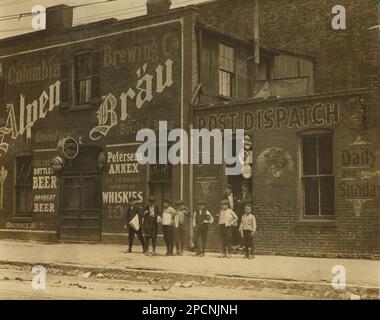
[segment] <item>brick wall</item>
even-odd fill
[[[41,59],[61,65],[72,58],[72,54],[78,50],[95,49],[102,51],[105,45],[118,50],[131,46],[144,46],[155,42],[160,52],[157,60],[141,61],[137,63],[120,63],[115,67],[111,65],[102,69],[101,95],[114,94],[118,100],[121,93],[136,85],[137,77],[135,72],[147,62],[147,72],[154,76],[156,66],[164,63],[169,57],[162,56],[162,42],[165,34],[174,35],[178,42],[178,50],[173,50],[170,58],[174,60],[173,71],[173,85],[161,94],[157,94],[154,86],[154,98],[143,106],[140,113],[133,102],[128,105],[128,113],[134,121],[149,121],[150,124],[159,120],[171,121],[170,125],[178,129],[181,125],[181,114],[183,118],[183,126],[187,129],[189,122],[189,102],[197,83],[194,24],[193,8],[172,12],[167,15],[139,18],[117,23],[99,23],[90,27],[84,26],[74,28],[71,32],[67,32],[50,37],[42,33],[0,41],[0,55],[11,55],[20,51],[37,49],[41,47],[64,43],[71,43],[68,45],[40,52],[27,54],[1,59],[4,75],[12,65],[22,70],[24,63],[30,68],[37,65]],[[37,149],[52,149],[51,153],[39,152],[39,157],[49,160],[58,154],[55,150],[59,139],[69,135],[77,139],[81,138],[83,143],[102,146],[105,152],[110,151],[109,144],[135,143],[135,132],[127,134],[122,121],[118,120],[118,125],[112,128],[107,136],[95,142],[90,140],[89,131],[98,124],[97,114],[99,104],[86,110],[71,111],[60,106],[46,116],[46,119],[39,119],[34,125],[32,131],[32,139],[26,140],[23,136],[14,141],[8,135],[7,140],[11,144],[6,155],[2,155],[0,165],[4,165],[8,172],[8,176],[4,186],[5,190],[4,207],[0,209],[0,228],[5,228],[8,221],[13,221],[14,205],[14,160],[16,155],[27,150],[32,153]],[[16,107],[16,119],[18,119],[20,93],[25,96],[26,104],[38,98],[43,90],[47,90],[50,84],[62,78],[51,77],[43,81],[25,82],[19,85],[9,85],[7,92],[7,103],[13,102]],[[124,220],[119,216],[126,205],[122,204],[109,213],[108,206],[104,206],[102,217],[103,233],[123,233]],[[183,184],[181,185],[181,167],[176,165],[173,169],[172,196],[173,201],[180,199],[182,186],[184,199],[189,202],[188,167],[183,167]],[[35,215],[22,221],[35,224],[37,230],[45,229],[56,231],[59,217],[58,205],[56,211],[43,217]],[[110,175],[106,174],[106,168],[103,177],[103,191],[118,191],[118,183],[110,182]],[[147,191],[147,171],[145,167],[141,174],[141,182],[136,184],[139,189],[143,189],[145,200]],[[82,43],[70,44],[74,41],[109,34],[117,34]],[[128,148],[122,147],[113,148],[111,151],[134,152],[133,146]],[[36,135],[49,135],[53,137],[43,141],[36,141]],[[118,101],[117,112],[120,117],[120,101]],[[126,33],[122,32],[137,28],[141,29]],[[127,125],[135,125],[129,121]],[[163,76],[164,82],[166,77],[165,72]],[[13,236],[18,237],[16,231]],[[174,39],[171,44],[175,44]]]
[[[340,105],[339,122],[317,126],[311,123],[303,128],[295,126],[276,129],[248,131],[253,135],[254,151],[254,167],[252,180],[253,188],[253,205],[257,220],[258,228],[256,239],[256,248],[258,253],[309,256],[336,257],[351,257],[378,258],[380,254],[380,201],[380,184],[379,129],[376,118],[369,120],[365,130],[360,130],[352,123],[352,116],[358,114],[360,107],[359,100],[363,95],[351,94],[343,96],[316,97],[312,99],[295,99],[288,101],[264,102],[257,101],[240,105],[231,103],[228,107],[221,105],[214,108],[196,111],[196,119],[215,117],[236,113],[237,124],[244,117],[244,113],[281,107],[289,110],[296,106],[300,106],[335,103]],[[303,217],[302,187],[300,177],[300,134],[313,129],[333,130],[333,148],[335,187],[335,215],[332,220],[316,219],[309,221]],[[219,202],[223,195],[223,186],[226,181],[225,171],[221,169],[213,172],[216,174],[210,188],[205,192],[196,187],[196,199],[207,199],[209,209],[215,214],[219,209]],[[271,147],[281,148],[288,154],[288,167],[276,178],[269,173],[262,156]],[[210,228],[209,247],[213,249],[220,249],[220,242],[217,232],[217,226]],[[357,160],[347,163],[347,152],[353,156],[364,155],[363,162]],[[377,157],[369,167],[365,155],[367,151]],[[354,201],[366,199],[359,211],[355,211]],[[361,193],[358,188],[362,188],[368,184],[370,193]],[[204,173],[200,172],[200,176],[195,176],[195,182],[204,180]],[[363,144],[355,144],[358,134],[362,135]],[[355,176],[346,176],[351,170],[355,170]],[[349,194],[346,188],[351,188]],[[362,174],[369,174],[366,178]]]
[[[336,3],[329,0],[316,1],[312,0],[261,0],[260,5],[260,40],[262,45],[310,55],[315,57],[315,75],[316,93],[329,92],[336,90],[349,90],[355,88],[367,88],[379,91],[380,81],[380,60],[379,56],[380,38],[377,30],[367,30],[371,27],[378,24],[378,18],[374,0],[363,0],[357,1],[343,0],[338,3],[345,6],[347,15],[347,30],[333,30],[331,26],[332,17],[332,8]],[[244,39],[253,39],[253,0],[219,0],[214,2],[200,6],[200,17],[209,23],[219,27],[222,31]]]

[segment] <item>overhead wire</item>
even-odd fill
[[[146,5],[140,5],[120,10],[116,10],[108,12],[85,17],[81,17],[73,20],[76,25],[80,24],[84,24],[88,22],[94,21],[105,18],[109,18],[123,16],[127,16],[132,14],[136,14],[146,12]],[[17,13],[4,16],[0,16],[0,22],[17,19],[19,20],[25,17],[29,17],[35,14],[31,12],[23,12],[21,13]],[[73,9],[93,5],[111,3],[119,0],[106,0],[104,1],[92,2],[90,3],[72,6]],[[18,4],[31,1],[33,0],[20,0],[18,1],[9,1],[6,3],[0,3],[0,7],[5,4],[9,5],[18,3]],[[28,28],[24,28],[20,29],[4,29],[0,30],[1,33],[5,32],[26,31],[31,30]],[[183,0],[173,3],[177,6],[182,4],[193,3],[195,0]]]

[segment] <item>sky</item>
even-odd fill
[[[6,20],[5,16],[16,14],[31,12],[33,6],[37,5],[41,5],[48,7],[60,4],[66,4],[71,6],[98,2],[102,2],[105,0],[65,0],[61,1],[55,0],[0,0],[0,39],[24,33],[32,32],[31,17],[24,17],[20,19]],[[83,24],[112,17],[116,18],[120,20],[146,14],[146,0],[115,0],[117,1],[76,8],[74,11],[74,25]],[[184,6],[208,1],[206,0],[172,0],[173,3],[172,8]]]

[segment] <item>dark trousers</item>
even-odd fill
[[[128,226],[129,240],[129,250],[132,250],[133,242],[135,234],[136,234],[143,248],[144,253],[145,251],[145,243],[141,228],[137,231],[133,228],[130,226]]]
[[[254,254],[254,243],[253,239],[252,232],[247,230],[244,230],[243,233],[243,241],[245,248],[245,254],[247,257]]]
[[[185,229],[185,225],[183,224],[179,224],[179,226],[174,228],[174,236],[176,247],[176,251],[179,252],[183,252],[186,238]]]
[[[231,253],[231,243],[232,231],[232,227],[226,227],[225,225],[221,225],[219,226],[220,230],[220,234],[222,242],[222,249],[224,254],[228,253]]]
[[[167,249],[167,253],[169,254],[173,254],[173,226],[171,226],[163,225],[162,228],[164,239]]]
[[[153,251],[156,251],[156,238],[150,236],[146,236],[145,238],[146,248],[147,252],[149,249],[149,241],[151,238],[152,242]]]
[[[208,226],[205,224],[195,228],[194,233],[194,241],[196,245],[199,254],[200,252],[204,253],[205,251],[207,239],[208,230]],[[201,244],[200,242],[201,239]]]
[[[237,226],[232,226],[231,229],[231,234],[232,232],[231,238],[232,236],[231,242],[233,246],[240,246],[242,243],[241,234],[240,236],[239,227]]]
[[[241,234],[239,230],[239,227],[241,223],[241,215],[237,213],[238,217],[237,225],[236,226],[232,226],[232,235],[231,244],[234,246],[240,246],[244,244],[243,240],[241,236]]]

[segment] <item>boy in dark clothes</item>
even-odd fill
[[[135,234],[137,235],[143,248],[143,252],[145,253],[145,243],[142,231],[143,219],[142,211],[141,206],[137,204],[136,199],[137,198],[131,197],[129,200],[129,206],[126,213],[127,223],[128,224],[123,227],[128,229],[129,241],[129,247],[128,252],[131,253],[132,251],[133,242]]]
[[[185,202],[181,200],[180,200],[176,202],[176,213],[174,216],[174,238],[176,246],[176,254],[179,255],[183,255],[184,245],[185,247],[186,233],[185,227],[186,225],[185,220],[189,214],[189,210],[185,206]]]
[[[153,250],[152,251],[152,256],[156,255],[156,243],[158,227],[158,220],[160,216],[159,208],[158,207],[155,202],[155,198],[153,196],[149,196],[148,199],[148,203],[145,205],[144,210],[144,227],[145,237],[146,249],[146,253],[148,253],[149,249],[149,242],[151,238]]]
[[[208,229],[208,225],[213,223],[214,219],[210,212],[206,208],[206,204],[203,200],[198,203],[198,209],[194,213],[193,219],[194,233],[194,241],[198,250],[197,251],[197,256],[205,256],[205,250],[207,238]],[[201,245],[199,242],[201,238]]]

